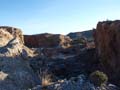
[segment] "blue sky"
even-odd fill
[[[111,20],[120,19],[120,0],[0,0],[0,25],[3,26],[3,25],[7,26],[11,26],[20,28],[23,30],[24,34],[30,34],[47,33],[45,32],[52,33],[57,33],[66,34],[70,32],[82,31],[91,29],[96,27],[97,22],[99,21],[108,20],[106,19]]]

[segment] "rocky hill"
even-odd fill
[[[86,30],[88,31],[78,32],[72,32],[67,35],[68,36],[72,39],[73,39],[86,38],[88,41],[93,40],[93,34],[94,30]]]
[[[24,35],[24,37],[25,45],[29,47],[35,47],[33,48],[43,47],[47,48],[48,47],[55,47],[53,48],[58,47],[69,47],[70,46],[70,42],[72,41],[69,37],[62,35],[58,34],[54,35],[56,34],[52,34],[44,33],[44,34],[30,35]]]
[[[120,35],[119,36],[120,21],[106,21],[102,22],[98,22],[96,29],[93,31],[88,31],[79,33],[75,33],[75,37],[81,38],[79,39],[75,39],[71,37],[74,33],[69,36],[62,35],[58,34],[52,34],[44,33],[46,34],[28,35],[23,35],[21,30],[13,27],[9,27],[5,26],[0,27],[0,90],[120,90],[119,85],[120,87],[120,69],[119,65],[120,55],[119,47],[120,45],[119,41]],[[91,38],[91,37],[95,39],[95,45],[93,39],[89,43],[88,39]],[[90,45],[91,43],[92,41],[94,45]],[[87,40],[85,39],[88,38]]]

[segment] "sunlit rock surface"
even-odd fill
[[[0,42],[2,43],[2,42],[5,44],[1,45],[0,50],[0,90],[25,90],[38,84],[39,83],[39,79],[37,77],[33,72],[30,66],[29,65],[28,57],[32,57],[33,55],[33,51],[32,51],[26,47],[21,43],[21,40],[18,40],[21,38],[18,38],[5,30],[0,29],[0,32],[3,32],[1,33],[0,34],[1,38]]]

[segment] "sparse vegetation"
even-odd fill
[[[72,41],[72,44],[85,44],[86,42],[87,41],[83,38],[78,38],[80,39],[76,39]]]
[[[53,75],[48,74],[47,70],[44,71],[40,70],[38,74],[41,81],[41,84],[43,88],[51,84],[52,82],[51,76]]]
[[[93,84],[97,86],[101,86],[107,82],[108,80],[108,78],[106,74],[102,72],[98,71],[96,71],[90,74],[90,80]]]

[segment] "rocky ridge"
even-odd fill
[[[21,30],[16,28],[10,27],[3,27],[5,26],[0,27],[0,82],[0,90],[55,90],[119,90],[119,89],[116,85],[110,84],[111,82],[117,85],[119,85],[119,54],[119,50],[113,48],[117,47],[119,48],[119,34],[118,29],[119,31],[120,22],[118,21],[110,22],[106,21],[108,22],[99,22],[97,26],[96,30],[92,31],[96,33],[94,33],[96,48],[95,45],[91,46],[90,45],[88,41],[84,38],[78,40],[79,41],[74,41],[74,40],[67,36],[56,34],[58,35],[49,34],[27,35],[23,35]],[[104,83],[104,85],[96,87],[90,80],[89,78],[89,74],[95,71],[100,70],[106,73],[110,79],[109,79],[108,83]],[[42,74],[47,71],[47,75],[52,74],[52,76],[46,79],[51,79],[50,85],[48,82],[47,86],[43,86],[42,82],[44,77],[46,76],[42,75]],[[108,67],[111,70],[107,70]],[[115,75],[112,75],[113,71]]]
[[[45,48],[53,47],[51,48],[60,47],[65,47],[63,48],[68,47],[70,46],[70,42],[73,40],[68,37],[63,35],[58,34],[54,34],[44,33],[44,34],[30,35],[24,35],[24,37],[25,45],[29,47],[38,48],[42,47]]]
[[[88,31],[78,32],[72,32],[66,35],[73,39],[86,38],[88,41],[93,40],[94,36],[93,38],[93,34],[94,30],[86,30]]]

